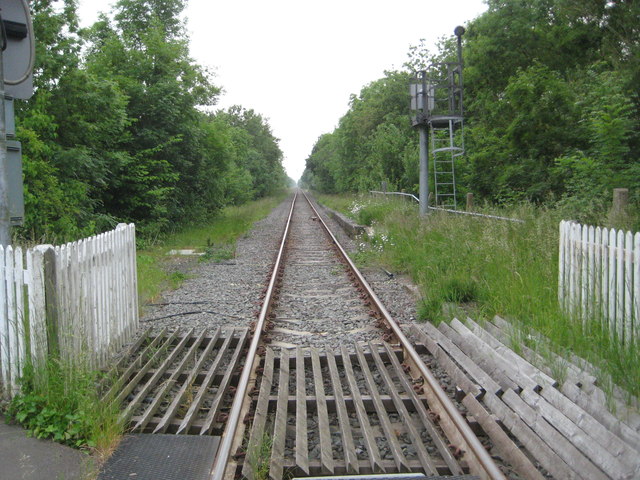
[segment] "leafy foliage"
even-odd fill
[[[23,425],[34,437],[43,439],[47,438],[77,448],[96,448],[100,450],[109,448],[117,435],[123,431],[117,406],[109,405],[98,397],[96,387],[97,373],[78,366],[68,364],[58,359],[50,359],[44,368],[45,376],[40,372],[37,380],[32,367],[28,367],[22,380],[22,391],[12,399],[7,412],[7,416]]]
[[[271,133],[267,120],[251,110],[235,107],[228,112],[212,112],[222,89],[214,84],[210,73],[189,57],[189,40],[180,15],[185,6],[185,0],[120,0],[88,30],[78,29],[75,0],[57,2],[40,0],[32,3],[37,48],[35,78],[36,91],[32,99],[17,105],[18,137],[23,143],[26,204],[26,222],[18,234],[28,238],[46,241],[69,240],[105,230],[122,221],[135,221],[144,236],[151,237],[172,228],[214,215],[225,205],[242,203],[274,192],[286,183],[278,141]]]
[[[594,0],[579,2],[572,0],[489,0],[487,12],[468,23],[463,40],[465,98],[465,132],[466,154],[456,165],[459,194],[473,192],[481,199],[504,205],[523,200],[549,204],[557,202],[574,210],[573,219],[585,212],[602,217],[614,187],[628,187],[635,202],[640,201],[637,152],[640,145],[640,99],[637,92],[640,79],[639,7],[637,2]],[[417,133],[410,128],[408,116],[408,79],[412,71],[423,69],[432,62],[449,60],[456,55],[454,38],[444,38],[434,54],[422,44],[410,48],[406,71],[391,72],[364,87],[332,133],[321,136],[308,159],[303,181],[312,188],[329,193],[379,189],[381,181],[386,181],[390,189],[416,191],[418,162]]]

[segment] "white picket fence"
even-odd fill
[[[135,225],[120,224],[115,230],[103,234],[60,246],[42,245],[24,252],[25,265],[22,248],[0,248],[0,394],[9,398],[18,391],[18,382],[27,361],[40,366],[49,355],[58,355],[69,362],[83,362],[94,368],[103,367],[112,353],[131,340],[138,327],[138,308],[135,237]]]
[[[575,222],[562,221],[560,225],[559,276],[559,300],[565,311],[585,322],[593,320],[600,321],[614,339],[622,345],[637,343],[640,333],[640,233],[623,232],[612,229],[581,225]]]

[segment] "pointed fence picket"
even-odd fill
[[[20,247],[0,247],[0,397],[11,398],[19,389],[19,380],[26,364],[42,365],[49,355],[56,355],[70,362],[83,362],[94,369],[103,367],[111,355],[131,340],[138,327],[138,308],[135,237],[135,225],[119,224],[115,230],[75,242],[59,246],[41,245],[23,252]]]
[[[597,321],[609,332],[610,336],[623,345],[630,345],[637,342],[640,334],[640,232],[636,233],[618,231],[611,229],[582,225],[571,221],[561,221],[560,228],[559,274],[558,296],[560,303],[565,311],[584,322]]]

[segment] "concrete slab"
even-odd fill
[[[90,456],[77,450],[61,445],[49,440],[43,440],[27,437],[27,431],[18,425],[7,425],[4,417],[0,414],[0,480],[85,480],[93,470],[93,462]]]

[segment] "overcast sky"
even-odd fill
[[[417,45],[423,37],[432,47],[442,35],[453,35],[454,26],[464,24],[486,10],[483,0],[447,0],[440,2],[433,0],[315,0],[189,0],[186,12],[187,27],[191,40],[191,56],[200,64],[211,68],[217,73],[213,83],[225,89],[218,106],[224,108],[237,104],[253,109],[267,118],[284,154],[284,165],[289,176],[298,180],[304,169],[305,161],[318,137],[324,133],[331,132],[348,109],[348,101],[351,94],[358,94],[362,86],[383,76],[385,70],[403,67],[410,45]],[[79,14],[83,25],[89,25],[96,19],[99,11],[108,11],[113,3],[102,0],[79,0]]]

